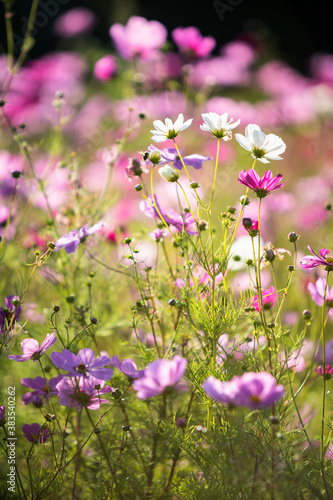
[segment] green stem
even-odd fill
[[[208,211],[212,210],[211,209],[213,199],[215,191],[217,174],[219,157],[220,143],[221,138],[218,138],[217,147],[216,159],[215,166],[214,177],[213,184],[210,201],[208,207]]]

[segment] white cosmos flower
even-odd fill
[[[155,120],[153,123],[155,130],[151,130],[152,136],[152,140],[155,142],[163,142],[169,139],[173,139],[182,131],[188,128],[192,123],[193,119],[190,119],[184,122],[184,116],[182,113],[178,115],[178,117],[174,124],[170,118],[166,118],[164,123],[160,120]]]
[[[232,118],[229,119],[228,112],[220,115],[214,112],[210,112],[201,115],[205,124],[200,125],[200,130],[206,131],[210,133],[217,138],[226,141],[230,140],[232,136],[232,131],[235,127],[239,125],[240,119],[235,122],[234,123]]]
[[[262,132],[259,126],[254,124],[248,124],[245,130],[245,137],[241,134],[235,134],[235,137],[238,143],[245,149],[251,152],[252,157],[257,159],[263,163],[269,163],[269,160],[279,160],[284,159],[279,156],[285,151],[286,145],[280,137],[274,134],[266,134]]]

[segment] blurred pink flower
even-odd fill
[[[270,286],[268,289],[264,289],[262,290],[262,294],[263,308],[266,309],[270,309],[273,307],[277,300],[278,296],[277,292],[275,290],[274,286]],[[258,296],[259,295],[255,296],[251,304],[258,312],[259,310],[259,301]]]
[[[58,16],[54,23],[53,28],[54,33],[60,37],[71,37],[88,33],[93,30],[96,24],[96,17],[94,13],[88,9],[81,7],[76,7]]]
[[[117,70],[117,66],[116,59],[111,55],[107,55],[96,61],[94,68],[94,72],[93,73],[95,78],[98,80],[104,81],[109,80],[114,76]]]
[[[191,57],[203,58],[208,56],[216,46],[216,42],[214,38],[210,36],[206,37],[202,36],[199,30],[195,27],[178,27],[172,31],[171,35],[175,43],[180,51],[185,55]]]
[[[111,26],[109,33],[119,54],[125,59],[131,60],[136,58],[146,60],[150,60],[155,58],[157,52],[165,42],[167,37],[167,30],[162,24],[157,21],[149,21],[143,17],[135,16],[131,16],[125,26],[118,23]]]

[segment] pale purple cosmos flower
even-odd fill
[[[190,26],[185,28],[181,27],[176,28],[172,32],[172,36],[173,40],[177,46],[180,51],[187,56],[201,58],[209,56],[212,51],[216,46],[216,42],[214,38],[210,36],[206,37],[202,36],[199,30],[195,27]]]
[[[259,126],[254,124],[248,124],[245,130],[245,136],[239,133],[235,134],[235,138],[240,145],[246,150],[251,152],[251,156],[263,163],[269,163],[269,160],[279,160],[284,159],[279,156],[285,151],[286,145],[279,136],[272,134],[267,135],[263,132],[261,130]]]
[[[101,380],[110,380],[113,376],[113,370],[110,368],[102,368],[106,365],[110,363],[110,358],[106,354],[95,359],[95,355],[93,350],[88,348],[83,348],[76,355],[67,349],[63,349],[62,353],[57,352],[53,352],[51,356],[51,360],[55,366],[68,372],[66,375],[74,377],[94,377]]]
[[[305,256],[300,262],[301,267],[305,269],[312,269],[318,266],[323,265],[328,272],[333,270],[333,257],[329,256],[330,251],[327,249],[321,249],[318,256],[309,245],[308,248],[312,254],[312,256]]]
[[[267,289],[262,289],[262,298],[263,308],[266,309],[271,309],[277,301],[278,295],[274,287],[275,286],[271,286]],[[259,310],[259,300],[258,296],[259,295],[255,296],[251,304],[258,312]]]
[[[4,298],[5,307],[0,307],[0,335],[2,335],[7,327],[13,328],[15,323],[18,321],[21,311],[20,300],[19,296],[15,295],[11,295]]]
[[[270,170],[266,171],[261,179],[257,172],[252,168],[247,171],[243,170],[239,174],[238,181],[253,190],[259,198],[263,198],[267,196],[271,192],[284,186],[286,183],[280,183],[282,176],[280,173],[275,178]]]
[[[109,386],[104,387],[105,383],[103,380],[100,380],[93,377],[87,378],[69,378],[65,377],[57,384],[56,388],[58,391],[60,405],[65,406],[78,407],[78,410],[84,408],[84,407],[92,410],[96,410],[100,408],[100,404],[108,403],[108,400],[100,398],[100,395],[113,392],[113,388]]]
[[[136,364],[133,360],[129,358],[122,361],[119,360],[117,356],[113,356],[111,359],[111,364],[119,370],[130,379],[136,379],[141,377],[139,376],[143,376],[144,370],[138,370]]]
[[[63,377],[64,376],[60,375],[59,376],[52,378],[48,381],[43,377],[39,376],[35,378],[25,378],[21,379],[21,384],[26,387],[34,389],[32,392],[25,393],[22,397],[22,402],[26,405],[33,402],[34,398],[39,396],[44,397],[48,402],[50,396],[59,394],[58,393],[56,386]]]
[[[58,239],[55,244],[56,246],[54,250],[57,251],[64,247],[68,254],[75,252],[80,243],[85,241],[88,236],[99,230],[105,226],[105,224],[102,220],[91,227],[87,224],[78,230],[74,230]]]
[[[326,278],[318,278],[315,284],[311,283],[308,284],[308,289],[314,302],[319,306],[323,306],[324,298],[325,294]],[[333,317],[333,288],[331,288],[327,285],[325,301],[325,305],[329,308],[329,315]]]
[[[22,355],[8,355],[8,359],[14,360],[18,362],[23,362],[32,359],[34,362],[40,359],[40,358],[48,348],[49,348],[57,341],[56,332],[55,330],[52,334],[47,334],[45,339],[40,346],[37,340],[29,338],[25,339],[21,342]]]
[[[158,228],[148,233],[148,236],[150,236],[150,238],[157,242],[163,241],[164,237],[165,237],[169,234],[166,228],[162,229],[160,228]]]
[[[46,441],[50,436],[49,430],[46,428],[42,428],[39,423],[34,423],[32,424],[23,424],[22,426],[22,430],[24,434],[24,435],[29,442],[36,443],[40,443],[42,444],[46,442]]]
[[[194,235],[198,234],[196,223],[193,217],[190,213],[186,213],[183,218],[183,216],[177,213],[171,208],[163,210],[160,205],[158,201],[156,194],[155,197],[155,202],[166,223],[172,228],[174,227],[177,231],[182,232],[183,228],[189,235]],[[151,195],[147,196],[149,201],[143,200],[141,201],[139,206],[141,211],[146,215],[151,218],[155,218],[160,219],[160,216],[153,203],[153,199]]]
[[[176,148],[171,147],[169,148],[165,148],[161,150],[151,144],[147,149],[150,152],[154,151],[158,151],[161,155],[161,160],[158,165],[168,164],[166,163],[172,163],[174,168],[181,170],[183,166],[182,162]],[[183,161],[186,166],[191,166],[197,170],[202,168],[203,161],[208,161],[213,158],[198,154],[192,154],[187,156],[183,157]],[[182,156],[182,149],[178,151]],[[148,159],[147,163],[152,164]]]
[[[140,399],[147,399],[158,396],[170,389],[180,390],[184,390],[186,386],[180,380],[183,376],[186,370],[187,360],[177,354],[172,360],[163,359],[159,359],[149,364],[144,371],[143,376],[133,382],[133,387],[137,392],[137,397]]]
[[[117,64],[115,58],[111,55],[107,55],[96,61],[93,72],[94,76],[97,80],[104,81],[110,80],[115,74],[117,70]]]
[[[165,43],[167,36],[167,30],[162,24],[157,21],[151,21],[139,16],[131,16],[125,26],[118,23],[112,25],[109,31],[111,37],[119,54],[125,59],[130,60],[136,59],[151,60],[157,56],[159,50]]]

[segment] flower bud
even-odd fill
[[[190,183],[190,187],[193,189],[195,189],[201,186],[200,185],[198,182],[195,181]]]
[[[227,210],[230,214],[235,214],[237,210],[234,206],[229,206],[228,205]]]
[[[127,238],[124,238],[123,242],[126,244],[130,244],[133,240],[133,238],[129,237],[125,237]]]
[[[242,195],[239,200],[241,204],[242,205],[246,206],[250,204],[250,200],[248,196]]]
[[[303,310],[302,315],[303,319],[306,320],[311,320],[312,316],[312,314],[310,310],[306,309],[307,310]]]
[[[160,163],[161,161],[161,153],[159,151],[155,150],[151,152],[149,156],[149,159],[153,165],[156,165]]]
[[[141,184],[136,184],[138,185],[135,185],[134,189],[136,189],[134,190],[138,192],[141,191],[143,189],[143,185]]]
[[[168,165],[165,165],[159,169],[159,173],[162,178],[169,182],[177,182],[180,176],[179,172]]]
[[[288,239],[289,241],[294,243],[295,242],[299,239],[299,235],[298,235],[294,232],[290,232],[288,235]]]

